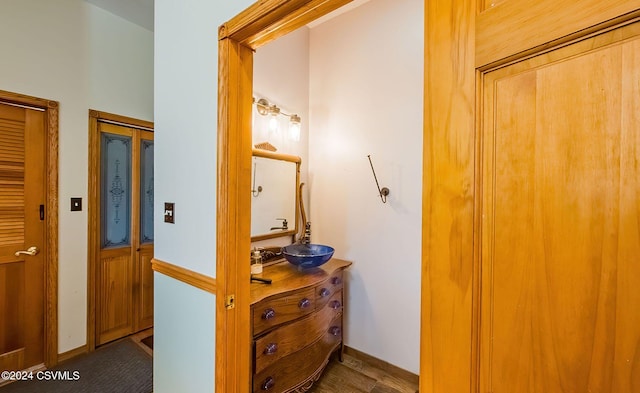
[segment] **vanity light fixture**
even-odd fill
[[[289,138],[296,142],[300,140],[300,136],[301,118],[296,114],[289,114],[282,112],[280,108],[274,104],[272,104],[264,98],[261,98],[257,100],[254,97],[253,101],[256,105],[257,112],[263,116],[271,115],[269,122],[269,131],[274,132],[278,132],[278,123],[277,118],[279,114],[289,118]]]

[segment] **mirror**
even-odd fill
[[[254,241],[296,234],[298,229],[298,217],[297,200],[300,177],[301,158],[297,156],[281,154],[255,148],[252,153],[251,228],[251,241]]]

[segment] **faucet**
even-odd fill
[[[311,230],[310,228],[311,224],[310,222],[306,222],[305,227],[304,234],[299,240],[300,243],[303,244],[310,244],[311,240]]]
[[[288,223],[286,218],[277,218],[277,220],[282,220],[282,226],[280,227],[271,227],[270,230],[279,230],[277,229],[284,230],[288,230]]]

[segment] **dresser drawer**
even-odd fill
[[[312,312],[315,310],[315,297],[314,288],[308,288],[276,296],[264,300],[252,306],[253,331],[251,335],[256,336],[271,328],[289,321],[299,318]]]
[[[316,286],[315,290],[316,308],[320,308],[324,307],[333,296],[336,293],[342,290],[343,286],[343,274],[342,270],[341,270],[334,273],[327,279],[323,281],[323,282]]]
[[[306,347],[319,339],[327,332],[327,327],[340,325],[335,319],[341,316],[342,310],[342,292],[340,291],[330,297],[329,301],[323,309],[300,320],[287,324],[255,340],[254,353],[254,373],[259,373],[280,359],[289,355],[294,352]]]
[[[254,375],[253,382],[253,393],[260,393],[266,392],[273,393],[287,392],[302,386],[307,386],[307,388],[299,391],[306,391],[317,378],[328,361],[331,354],[340,344],[342,340],[342,325],[341,316],[333,320],[325,329],[320,339],[307,347],[282,358],[275,364]]]

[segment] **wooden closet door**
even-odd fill
[[[154,179],[153,171],[154,155],[153,132],[114,124],[99,122],[101,166],[99,178],[100,190],[99,194],[100,216],[99,256],[96,275],[96,344],[100,345],[153,326],[153,273],[151,267],[154,248],[153,213]]]
[[[45,115],[43,111],[8,105],[0,103],[0,370],[19,370],[43,363],[44,356],[44,256],[46,252],[44,234],[44,210],[45,196]],[[30,253],[22,252],[30,249],[34,250]]]
[[[640,26],[638,23],[484,74],[481,143],[482,215],[479,356],[480,391],[496,393],[529,392],[561,393],[570,392],[630,393],[640,390]]]
[[[123,126],[104,123],[100,123],[100,186],[99,190],[100,214],[99,258],[96,277],[96,343],[100,345],[127,335],[134,332],[135,316],[134,290],[136,273],[135,252],[137,245],[136,232],[137,228],[134,224],[134,188],[137,180],[133,152],[135,148],[134,130]]]

